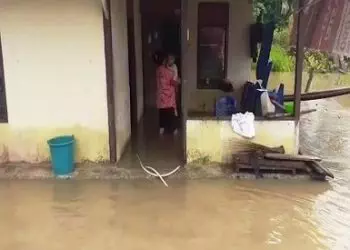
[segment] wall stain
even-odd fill
[[[108,131],[100,131],[80,126],[76,126],[68,128],[13,128],[8,124],[2,124],[0,127],[0,138],[2,138],[0,145],[0,163],[8,162],[21,162],[36,163],[49,161],[50,157],[49,147],[46,141],[51,138],[62,135],[74,135],[76,141],[75,150],[76,162],[89,161],[96,162],[109,161]]]

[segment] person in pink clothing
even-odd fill
[[[176,119],[176,88],[179,83],[172,68],[173,61],[169,55],[165,56],[162,64],[158,66],[156,71],[157,89],[157,107],[159,111],[159,125],[161,134],[166,133],[172,134],[177,132]]]

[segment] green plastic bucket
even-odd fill
[[[294,103],[292,102],[288,102],[284,103],[284,106],[286,113],[293,114],[294,112]]]

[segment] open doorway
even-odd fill
[[[133,154],[139,154],[143,161],[147,164],[158,169],[175,167],[183,163],[184,150],[183,146],[184,137],[182,136],[181,107],[181,88],[179,87],[177,93],[177,113],[176,122],[179,132],[175,135],[161,135],[159,128],[159,113],[157,107],[157,92],[156,73],[157,65],[154,60],[154,54],[160,51],[174,55],[180,78],[181,76],[181,0],[140,0],[141,29],[143,76],[143,94],[144,114],[141,120],[137,125],[137,129],[135,129],[135,107],[140,99],[134,89],[135,70],[131,69],[129,73],[130,83],[131,119],[133,125],[132,132],[132,150]],[[128,10],[128,23],[129,47],[133,45],[135,35],[133,31],[133,18],[134,12]],[[135,52],[133,48],[129,48],[129,67],[136,67],[134,62],[135,56]],[[129,5],[130,10],[132,2],[127,1]]]
[[[134,0],[126,0],[127,8],[127,24],[128,44],[128,48],[129,78],[130,100],[130,114],[131,134],[137,134],[138,116],[138,110],[137,105],[138,107],[137,92],[136,60],[135,47],[135,41],[134,18],[133,12],[134,6]]]
[[[176,62],[179,69],[180,69],[181,55],[181,0],[171,0],[167,1],[157,0],[140,0],[141,15],[142,21],[142,39],[143,61],[144,85],[144,93],[145,109],[154,109],[156,106],[156,84],[155,73],[157,65],[154,62],[152,57],[153,53],[160,51],[174,54],[176,58]]]

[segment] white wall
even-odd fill
[[[114,83],[115,110],[116,122],[117,144],[117,159],[119,159],[130,137],[131,132],[130,111],[130,99],[128,54],[127,25],[127,15],[126,0],[111,0],[111,12],[112,34],[113,57]]]
[[[193,96],[188,101],[188,106],[189,110],[202,110],[202,107],[208,111],[213,109],[215,100],[222,92],[215,90],[197,90],[197,46],[198,12],[198,6],[200,2],[229,2],[230,6],[229,28],[229,32],[227,52],[227,78],[234,82],[234,87],[238,89],[248,80],[250,75],[251,63],[249,47],[249,25],[252,21],[252,6],[251,1],[245,0],[189,0],[187,3],[187,23],[186,27],[189,29],[190,39],[187,43],[186,59],[188,60],[187,64],[188,68],[187,77],[189,88],[188,96]],[[240,93],[236,91],[235,95],[240,98]]]
[[[2,39],[9,123],[0,125],[0,154],[6,160],[17,161],[38,161],[47,160],[48,154],[46,139],[64,133],[72,133],[77,136],[78,146],[78,160],[108,160],[108,132],[105,67],[103,21],[100,0],[0,0],[0,28]]]
[[[100,0],[0,0],[0,28],[2,36],[5,72],[9,119],[9,123],[14,126],[70,126],[78,124],[92,128],[107,129],[107,118],[103,26]]]

